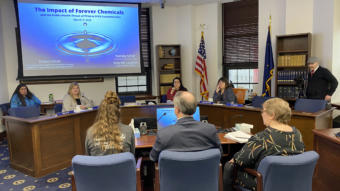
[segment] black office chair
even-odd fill
[[[325,110],[327,105],[327,101],[326,100],[314,99],[303,99],[299,98],[301,99],[297,99],[294,106],[294,110],[296,111],[307,112],[311,112],[311,113],[320,111],[321,110]]]
[[[141,133],[141,135],[146,135],[144,134],[153,135],[156,133],[157,127],[157,119],[155,118],[140,117],[138,118],[134,118],[134,127],[139,129]],[[140,127],[141,123],[146,123],[146,129],[141,129]]]
[[[27,107],[23,107],[11,108],[8,110],[9,115],[12,116],[24,118],[28,118],[40,116],[40,106],[31,106]]]
[[[252,106],[258,108],[262,108],[262,104],[267,100],[273,97],[265,97],[259,96],[255,96],[254,98],[253,96],[252,105]]]
[[[206,115],[200,115],[200,121],[203,122],[208,122],[208,116]]]
[[[136,117],[138,118],[134,118],[134,126],[135,128],[139,128],[139,127],[142,122],[146,122],[147,128],[148,130],[153,129],[157,129],[157,122],[156,118],[140,117]]]

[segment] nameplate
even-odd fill
[[[245,105],[239,104],[226,103],[226,106],[239,107],[243,107]]]
[[[213,102],[209,101],[200,101],[200,104],[213,104]]]
[[[61,112],[57,113],[57,116],[66,115],[67,114],[71,114],[75,112],[72,110],[70,111]]]

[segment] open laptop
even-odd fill
[[[174,107],[167,107],[165,108],[157,108],[157,128],[160,129],[167,127],[171,125],[173,125],[177,122],[177,118],[174,111]],[[197,106],[196,111],[193,115],[193,118],[198,121],[200,121],[200,115],[199,106],[198,108]]]

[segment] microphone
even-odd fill
[[[157,124],[159,122],[162,117],[166,115],[166,112],[164,112],[157,120]]]

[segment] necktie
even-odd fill
[[[313,69],[311,72],[311,77],[312,77],[315,71]]]

